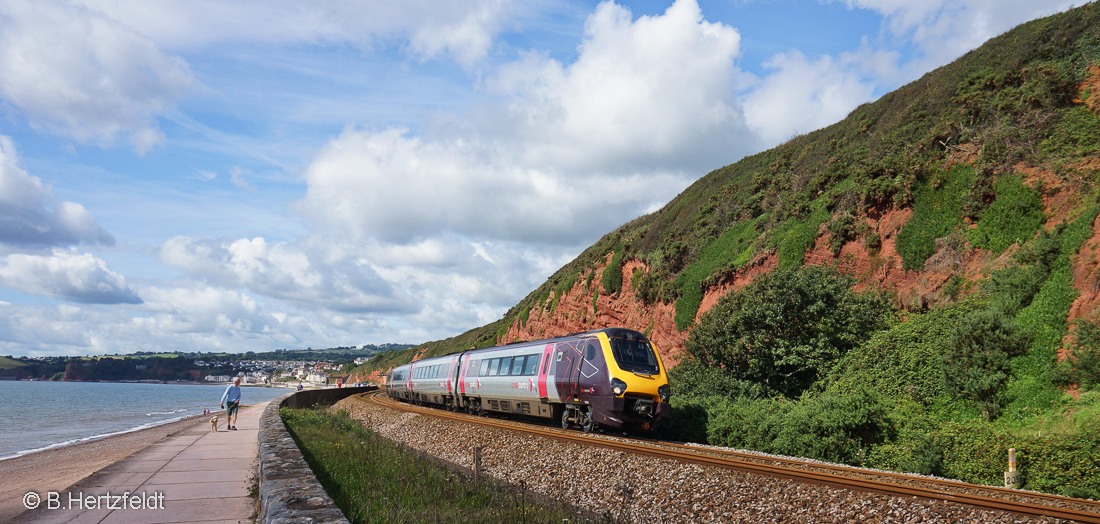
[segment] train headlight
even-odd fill
[[[627,388],[627,384],[623,381],[617,378],[614,378],[611,380],[612,390],[615,396],[622,396],[625,392]]]
[[[670,386],[667,384],[658,387],[658,393],[661,401],[666,403],[669,402],[670,396]]]

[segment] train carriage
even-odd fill
[[[408,396],[407,401],[419,404],[435,404],[450,407],[454,407],[453,382],[454,376],[457,371],[458,355],[449,355],[414,362],[410,364],[408,384],[407,388]]]
[[[649,430],[668,416],[670,391],[666,371],[658,354],[642,333],[620,328],[608,328],[556,338],[467,351],[396,367],[391,372],[387,389],[391,397],[411,402],[435,404],[480,414],[490,411],[556,419],[565,427],[575,425],[587,432],[600,426]]]

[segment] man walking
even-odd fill
[[[239,376],[234,378],[233,383],[227,387],[221,398],[220,406],[226,409],[227,430],[237,430],[235,423],[241,397],[241,392],[240,385],[241,379]]]

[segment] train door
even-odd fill
[[[554,348],[554,344],[547,344],[544,349],[544,353],[540,356],[540,360],[538,380],[538,391],[539,397],[545,399],[549,397],[549,390],[547,382],[550,374],[551,360],[553,358]]]
[[[558,391],[561,399],[566,401],[579,398],[581,391],[582,366],[584,365],[584,356],[576,341],[555,344],[557,364],[554,371],[557,375]]]
[[[561,400],[568,401],[574,398],[577,394],[575,381],[573,379],[574,372],[576,367],[577,355],[566,343],[558,343],[555,349],[554,365],[555,381],[559,395]]]

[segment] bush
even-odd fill
[[[763,384],[736,378],[733,373],[722,368],[708,366],[695,359],[688,359],[681,362],[668,373],[670,384],[674,397],[700,401],[715,398],[723,398],[732,400],[742,398],[755,399],[776,396],[778,393]]]
[[[710,444],[773,453],[783,453],[776,445],[783,424],[795,404],[782,397],[769,398],[732,400],[723,398],[708,410],[709,422],[707,429],[707,439]]]
[[[761,383],[789,397],[797,397],[846,352],[862,343],[875,332],[887,326],[893,310],[884,296],[875,292],[857,293],[851,290],[852,278],[838,274],[835,269],[808,266],[791,269],[778,269],[757,279],[741,290],[728,295],[703,317],[686,342],[685,351],[704,365],[724,367],[734,378]]]
[[[1100,383],[1100,323],[1086,320],[1079,320],[1076,325],[1074,344],[1071,347],[1068,357],[1057,365],[1054,374],[1054,382],[1060,386],[1066,387],[1077,384],[1084,391],[1094,390]]]
[[[947,385],[962,397],[978,402],[982,406],[983,414],[987,419],[996,417],[1003,402],[1000,394],[1011,373],[1010,359],[1025,352],[1027,340],[1025,336],[1001,311],[985,310],[968,315],[961,320],[948,342],[949,352],[944,355],[943,368]]]
[[[863,463],[871,447],[890,438],[891,424],[885,407],[875,394],[865,391],[839,394],[831,393],[804,396],[800,401],[791,401],[781,398],[723,400],[712,407],[707,437],[712,444],[856,465]]]
[[[885,406],[874,393],[865,390],[846,393],[827,393],[805,398],[791,410],[777,438],[775,446],[781,453],[855,465],[863,465],[872,446],[883,442],[891,437],[891,423]]]

